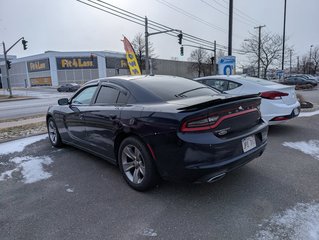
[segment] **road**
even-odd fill
[[[44,89],[34,88],[36,89],[18,90],[13,90],[13,94],[17,96],[28,96],[38,98],[36,99],[32,99],[16,101],[0,102],[0,119],[12,118],[29,116],[37,114],[45,114],[47,110],[50,105],[57,104],[58,99],[71,96],[72,93],[60,93],[55,90],[57,89]],[[2,90],[0,94],[7,93]]]
[[[59,150],[51,147],[47,138],[36,142],[34,138],[0,145],[0,240],[69,239],[83,240],[92,239],[214,239],[319,239],[319,114],[311,117],[299,117],[284,125],[270,127],[268,147],[262,156],[213,184],[193,184],[164,182],[154,190],[144,193],[136,192],[127,186],[117,168],[103,160],[71,147],[66,147]],[[28,170],[43,172],[38,177],[42,181],[36,181],[37,174],[29,174]],[[43,169],[30,160],[43,161]],[[19,152],[13,153],[13,148]]]

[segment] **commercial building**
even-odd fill
[[[82,84],[90,80],[100,78],[121,75],[130,75],[127,63],[126,58],[124,53],[105,51],[66,52],[48,51],[44,53],[21,58],[11,59],[11,68],[9,71],[9,78],[12,87],[54,86],[58,86],[67,83],[78,83]],[[192,63],[170,60],[152,59],[154,74],[165,74],[192,78],[196,76],[196,72],[192,70]],[[4,62],[0,60],[0,67],[2,74],[1,82],[3,88],[7,88],[7,80]]]

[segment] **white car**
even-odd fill
[[[218,75],[214,76],[210,76],[193,79],[195,80],[212,87],[220,91],[230,94],[240,95],[247,94],[255,94],[259,93],[262,99],[261,104],[261,113],[264,120],[270,125],[281,123],[298,116],[300,112],[300,104],[297,99],[294,86],[288,86],[262,79],[256,78],[237,75],[232,75],[228,76],[222,75]]]

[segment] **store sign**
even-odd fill
[[[30,80],[31,86],[52,86],[52,82],[51,77],[40,77],[38,78],[31,78]]]
[[[218,73],[221,75],[232,75],[236,74],[236,57],[234,56],[224,56],[226,57],[221,57],[218,63]]]
[[[28,72],[32,72],[45,71],[50,70],[50,68],[49,59],[41,59],[43,60],[29,61],[27,62]]]
[[[127,60],[125,58],[121,58],[107,57],[106,60],[106,68],[117,69],[128,69],[128,67]]]
[[[57,68],[58,70],[73,69],[94,69],[98,68],[97,57],[93,56],[91,57],[72,57],[60,58],[56,58],[57,64]]]

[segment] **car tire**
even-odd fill
[[[122,141],[118,153],[118,161],[120,170],[125,180],[129,186],[138,191],[144,191],[148,190],[152,188],[159,183],[160,178],[155,165],[153,161],[152,157],[149,151],[143,143],[138,139],[134,137],[128,137]]]
[[[51,141],[52,146],[56,147],[58,148],[63,146],[62,140],[55,122],[53,118],[51,117],[50,117],[47,122],[47,127],[50,143]]]

